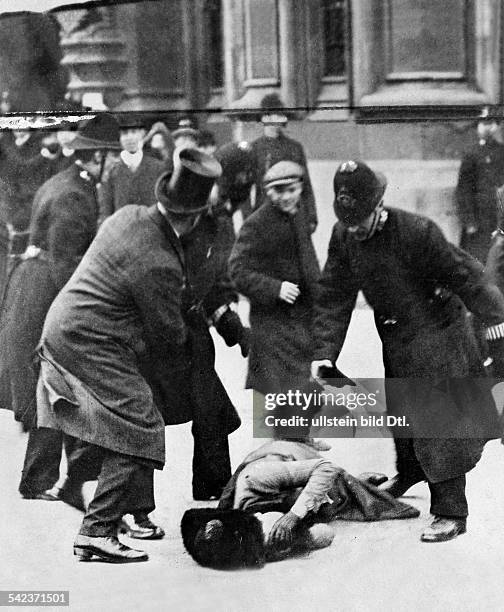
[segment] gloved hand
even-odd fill
[[[215,325],[216,329],[228,346],[234,346],[239,343],[243,358],[248,355],[250,339],[250,329],[243,326],[239,316],[235,312],[228,308],[220,317]]]
[[[356,383],[341,372],[329,359],[323,360],[313,361],[311,365],[311,375],[315,380],[330,381],[331,386],[338,388],[342,388],[346,386],[356,386]]]
[[[501,338],[493,340],[488,340],[488,346],[490,355],[493,361],[492,365],[493,375],[495,378],[504,379],[504,338]]]

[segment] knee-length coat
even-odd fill
[[[390,209],[384,226],[368,240],[361,242],[354,240],[339,222],[334,227],[315,311],[315,358],[336,360],[342,347],[359,289],[374,311],[375,323],[383,345],[383,357],[387,381],[387,411],[393,415],[406,415],[414,438],[415,454],[430,481],[437,482],[458,476],[473,468],[480,456],[484,440],[499,436],[497,416],[489,385],[483,378],[482,360],[468,316],[468,309],[490,326],[504,321],[504,299],[497,287],[484,280],[482,266],[468,254],[447,242],[435,223],[423,217],[396,209]]]
[[[307,212],[302,206],[294,217],[282,212],[268,201],[245,221],[232,251],[229,263],[230,276],[237,290],[250,300],[251,344],[248,367],[247,386],[263,393],[275,392],[304,385],[309,379],[312,348],[311,338],[312,308],[320,272],[306,219]],[[280,301],[279,294],[283,280],[298,284],[301,294],[293,305]]]
[[[4,294],[0,316],[0,407],[13,410],[16,418],[28,429],[34,425],[36,416],[35,403],[37,374],[33,367],[35,353],[47,312],[56,295],[70,277],[96,234],[98,207],[94,182],[75,164],[56,175],[42,185],[35,196],[31,221],[29,242],[41,251],[29,257],[19,257],[10,275]]]

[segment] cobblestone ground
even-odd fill
[[[335,522],[336,537],[331,547],[303,557],[267,565],[263,570],[220,572],[198,567],[184,550],[179,534],[179,521],[185,508],[206,505],[191,500],[190,471],[192,444],[189,425],[167,428],[167,467],[156,475],[157,508],[154,517],[167,531],[165,540],[141,544],[151,554],[149,563],[118,566],[99,563],[78,563],[72,555],[72,542],[82,516],[64,503],[21,500],[16,491],[26,439],[18,430],[9,412],[0,411],[0,479],[3,526],[0,532],[0,589],[69,589],[71,610],[142,611],[180,610],[187,611],[299,611],[303,610],[382,611],[389,610],[450,611],[502,610],[504,595],[502,576],[504,541],[503,525],[504,511],[504,448],[496,441],[488,444],[482,460],[468,478],[468,495],[471,513],[467,534],[445,544],[421,544],[418,536],[429,519],[427,486],[421,483],[410,490],[408,500],[422,511],[418,519],[367,524]],[[251,395],[242,389],[246,367],[238,351],[217,343],[218,367],[242,417],[244,425],[231,436],[232,464],[236,465],[244,454],[261,442],[252,438]],[[351,376],[381,376],[380,349],[369,310],[358,309],[339,366]],[[329,457],[355,475],[367,469],[393,473],[393,451],[390,439],[333,439]]]

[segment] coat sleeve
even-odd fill
[[[476,193],[476,185],[477,167],[476,160],[473,155],[466,155],[463,159],[460,167],[457,187],[456,190],[456,200],[459,219],[463,228],[470,226],[470,225],[477,226],[477,222],[474,207],[474,200]]]
[[[315,229],[318,223],[318,218],[317,214],[315,198],[309,174],[306,157],[303,149],[300,145],[299,156],[299,163],[305,168],[305,174],[303,184],[303,201],[307,210],[307,215],[310,226]]]
[[[47,242],[49,258],[53,265],[56,285],[61,289],[70,277],[93,239],[96,232],[96,212],[94,207],[90,207],[87,198],[79,192],[72,192],[55,199],[51,206],[48,227]]]
[[[314,309],[314,340],[315,346],[314,359],[329,359],[336,362],[343,345],[357,297],[359,288],[351,271],[341,231],[336,224],[333,232],[329,246],[328,256],[319,285],[319,289]]]
[[[99,208],[98,225],[101,225],[105,219],[114,213],[114,178],[113,171],[112,169],[107,179],[100,186],[98,192],[98,200]]]
[[[229,264],[229,272],[231,280],[238,291],[254,302],[267,306],[273,306],[278,302],[282,281],[274,278],[264,272],[265,263],[259,251],[259,243],[262,234],[251,216],[244,224],[230,255]]]
[[[156,265],[147,270],[141,270],[132,281],[133,296],[140,313],[140,317],[144,325],[145,339],[150,351],[154,353],[153,357],[166,355],[175,349],[179,349],[186,343],[186,327],[182,317],[182,301],[183,279],[181,271],[175,265],[167,266]]]
[[[504,235],[500,232],[496,232],[492,240],[485,267],[485,279],[489,282],[495,284],[504,294]]]
[[[438,285],[447,288],[460,297],[468,309],[489,326],[504,322],[504,298],[497,286],[488,280],[483,273],[483,266],[469,254],[447,241],[438,226],[430,220],[424,220],[425,225],[423,231],[417,232],[414,243],[409,251],[414,254],[416,262],[415,269],[422,269],[424,278],[434,286]]]

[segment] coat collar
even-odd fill
[[[156,204],[148,208],[149,215],[152,220],[161,230],[175,251],[184,269],[185,269],[185,259],[183,249],[180,240],[165,215],[163,215]]]

